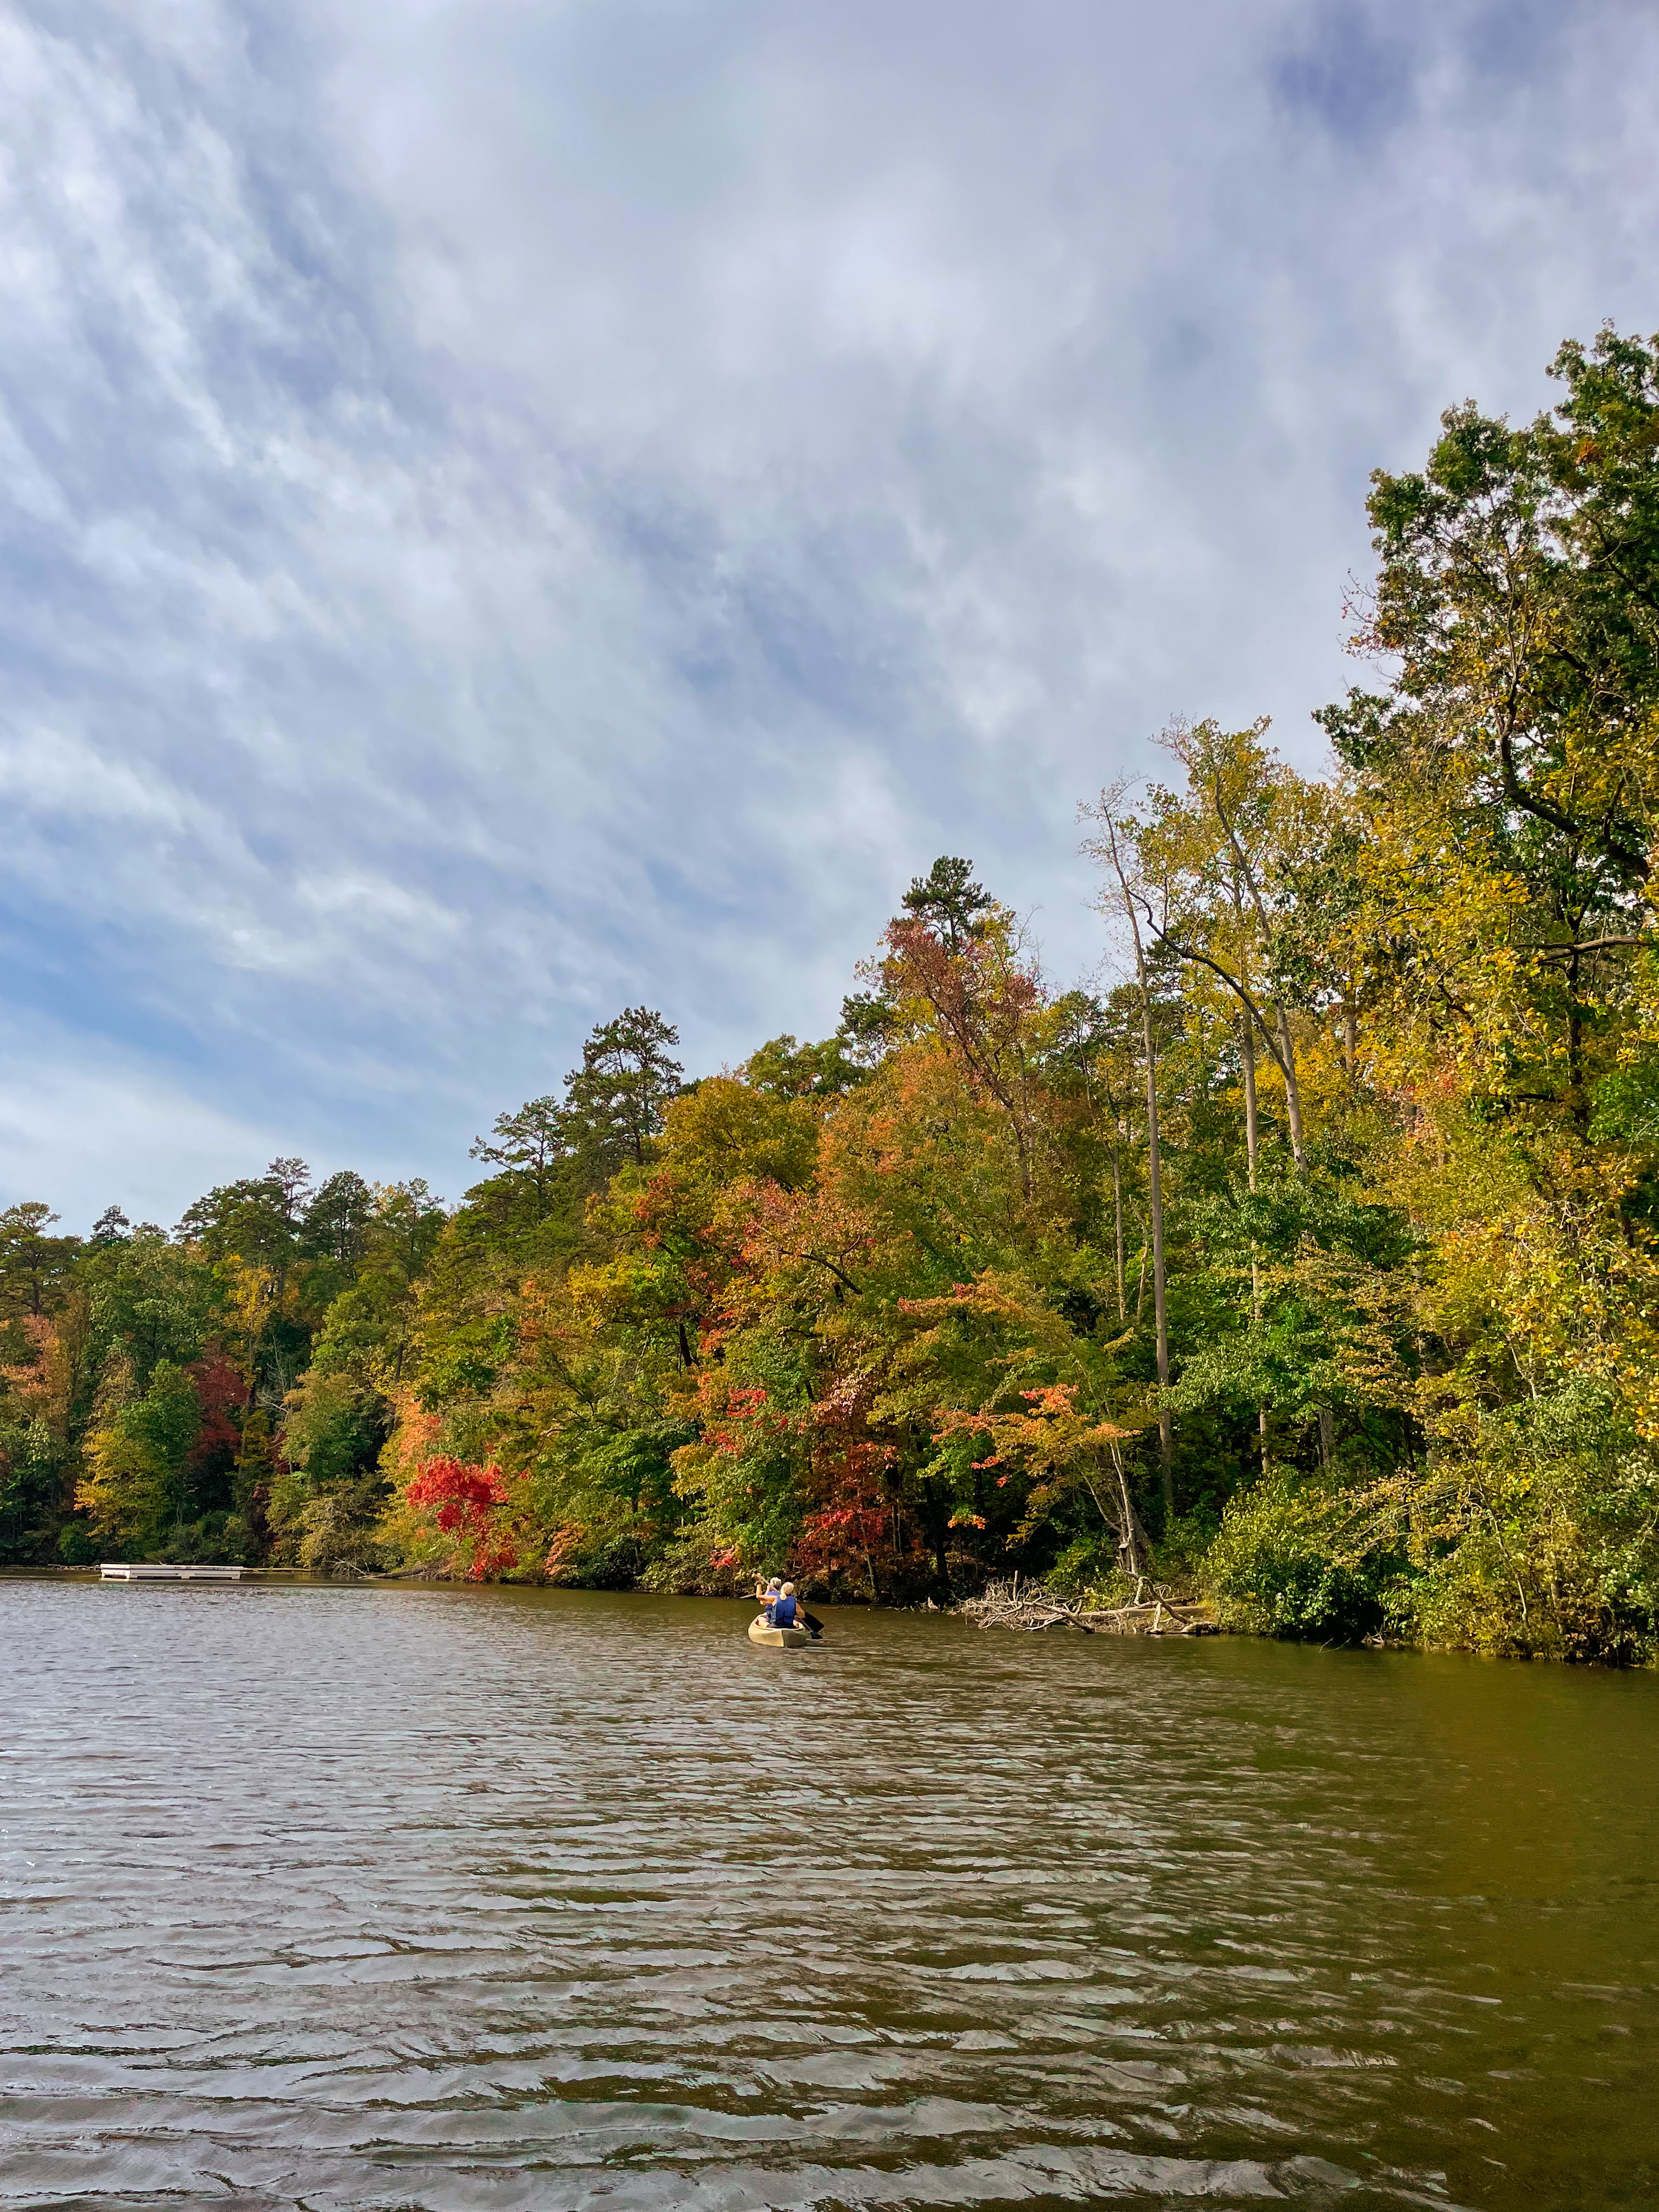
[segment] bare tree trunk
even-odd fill
[[[1139,921],[1119,848],[1115,825],[1108,816],[1104,819],[1110,859],[1120,884],[1124,909],[1130,924],[1140,990],[1146,1063],[1149,1195],[1152,1249],[1158,1376],[1159,1390],[1158,1418],[1162,1493],[1165,1530],[1172,1524],[1175,1514],[1171,1415],[1166,1401],[1170,1376],[1164,1253],[1155,1031],[1148,969]]]
[[[1112,1166],[1114,1188],[1116,1285],[1120,1322],[1127,1322],[1127,1312],[1124,1217],[1121,1156],[1119,1146],[1112,1146]]]
[[[1158,1415],[1161,1478],[1165,1529],[1173,1522],[1175,1510],[1173,1481],[1171,1416],[1166,1401],[1170,1379],[1170,1357],[1164,1254],[1156,1048],[1152,1000],[1138,927],[1134,935],[1140,980],[1146,1062],[1149,1196],[1152,1255],[1157,1368],[1160,1398]]]
[[[1245,1102],[1245,1126],[1249,1188],[1253,1195],[1257,1189],[1260,1128],[1254,1025],[1248,1011],[1240,1020],[1240,1048]],[[1261,1317],[1260,1262],[1257,1245],[1254,1237],[1251,1242],[1252,1323],[1259,1327]],[[1267,1409],[1265,1403],[1258,1402],[1259,1451],[1262,1474],[1268,1470]]]
[[[1254,1024],[1247,1011],[1239,1017],[1239,1041],[1245,1105],[1245,1127],[1249,1187],[1253,1194],[1256,1191],[1260,1131]]]
[[[1120,1553],[1129,1571],[1137,1577],[1137,1586],[1147,1572],[1149,1547],[1145,1530],[1133,1504],[1121,1451],[1115,1443],[1111,1443],[1110,1451],[1121,1505],[1122,1528],[1119,1541]]]
[[[1275,1006],[1293,1157],[1298,1176],[1305,1180],[1308,1173],[1295,1055],[1288,1018],[1282,1002]],[[1334,1463],[1334,1413],[1328,1405],[1317,1407],[1318,1437],[1322,1468],[1328,1472]]]
[[[1293,1158],[1298,1174],[1306,1176],[1306,1163],[1302,1113],[1294,1049],[1288,1018],[1281,1002],[1274,1006],[1278,1029],[1282,1068],[1285,1082],[1287,1114]]]

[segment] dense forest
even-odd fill
[[[887,1603],[946,1602],[1012,1569],[1111,1594],[1148,1577],[1206,1595],[1239,1628],[1632,1661],[1659,1653],[1659,941],[1651,883],[1659,817],[1659,346],[1607,331],[1557,356],[1558,404],[1522,428],[1458,406],[1419,473],[1376,476],[1369,504],[1379,568],[1353,611],[1363,685],[1322,712],[1330,773],[1298,775],[1255,727],[1171,726],[1158,783],[1102,792],[1080,810],[1117,981],[1066,989],[1045,975],[1020,919],[951,857],[911,883],[824,1042],[775,1037],[734,1070],[687,1081],[671,1022],[641,1006],[596,1028],[563,1088],[504,1114],[474,1147],[481,1178],[459,1203],[286,1159],[199,1199],[170,1231],[110,1210],[84,1239],[62,1235],[44,1202],[0,1216],[0,1558],[17,1565],[127,1556],[284,1563],[323,1574],[400,1571],[720,1593],[786,1567],[812,1593]]]

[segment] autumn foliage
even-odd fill
[[[898,893],[828,1037],[774,1036],[739,1066],[686,1082],[672,1024],[637,1005],[594,1028],[563,1084],[499,1116],[472,1148],[483,1176],[458,1202],[285,1158],[196,1200],[171,1232],[110,1211],[82,1238],[34,1201],[0,1214],[0,1556],[82,1561],[105,1542],[147,1556],[244,1557],[333,1573],[404,1571],[730,1594],[783,1570],[829,1599],[942,1604],[1010,1570],[1120,1593],[1157,1581],[1206,1590],[1231,1625],[1330,1641],[1368,1636],[1626,1661],[1659,1656],[1659,345],[1609,331],[1557,357],[1555,410],[1520,428],[1455,407],[1420,470],[1376,477],[1368,507],[1380,567],[1354,609],[1366,685],[1320,712],[1330,757],[1311,774],[1277,753],[1266,721],[1171,723],[1152,780],[1086,799],[1082,850],[1097,866],[1102,968],[1071,988],[1046,970],[1027,921],[948,854]]]
[[[453,1559],[472,1579],[483,1579],[514,1563],[517,1549],[499,1520],[497,1510],[508,1503],[510,1488],[498,1465],[471,1465],[447,1455],[439,1455],[420,1466],[404,1493],[409,1505],[430,1513],[434,1525],[443,1534],[459,1539]]]

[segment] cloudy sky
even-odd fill
[[[42,0],[0,10],[0,404],[4,720],[0,725],[0,1201],[43,1195],[78,1230],[110,1200],[169,1222],[196,1192],[283,1152],[459,1193],[470,1139],[502,1109],[558,1084],[592,1022],[643,1000],[678,1021],[692,1069],[718,1067],[780,1030],[822,1035],[908,877],[942,851],[969,854],[1070,979],[1100,956],[1073,814],[1079,798],[1139,767],[1170,714],[1272,715],[1288,753],[1318,758],[1309,710],[1341,689],[1344,580],[1367,568],[1366,473],[1421,459],[1442,407],[1465,396],[1524,415],[1548,400],[1543,367],[1563,335],[1659,325],[1659,15],[1619,0],[1386,0],[1374,7],[1267,0]]]

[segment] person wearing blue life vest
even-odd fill
[[[801,1607],[793,1583],[782,1583],[775,1576],[763,1585],[757,1577],[755,1596],[763,1607],[766,1625],[781,1627],[797,1626],[807,1629],[816,1640],[822,1636],[823,1624]]]

